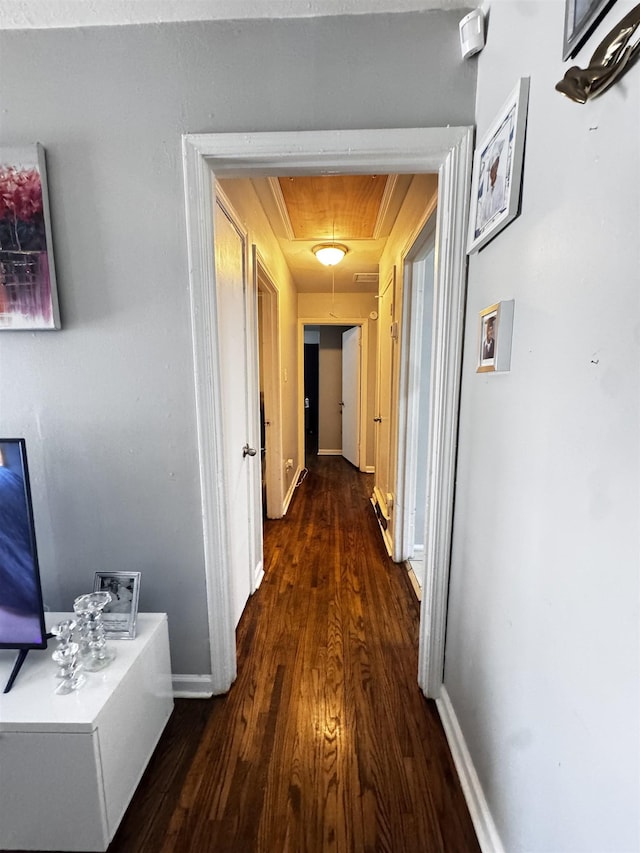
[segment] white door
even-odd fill
[[[252,344],[252,297],[247,268],[248,257],[246,237],[217,197],[215,207],[215,263],[217,311],[220,318],[219,334],[222,410],[222,438],[224,478],[232,613],[236,625],[255,586],[256,566],[262,564],[261,539],[254,531],[262,526],[255,523],[256,490],[260,485],[259,424],[256,430],[255,417],[256,406],[250,398],[257,383],[257,371],[251,361],[251,354],[257,349]]]
[[[361,330],[358,325],[342,333],[342,456],[358,468],[360,464],[359,451],[360,419],[360,348]]]
[[[382,517],[381,522],[385,531],[385,542],[388,549],[392,540],[391,535],[395,470],[394,469],[394,437],[392,431],[394,381],[396,357],[395,290],[395,266],[393,274],[384,286],[378,301],[379,311],[377,351],[376,406],[375,481],[374,492]]]

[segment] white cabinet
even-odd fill
[[[9,694],[0,694],[0,849],[25,850],[105,851],[111,841],[171,713],[173,706],[167,620],[166,614],[138,614],[136,640],[109,640],[117,654],[115,661],[100,673],[87,673],[87,681],[79,691],[63,696],[55,695],[55,665],[50,658],[56,642],[50,641],[48,650],[30,652]],[[15,658],[15,653],[0,650],[0,689],[4,688]],[[48,626],[70,615],[47,614]]]

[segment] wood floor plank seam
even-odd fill
[[[264,578],[258,591],[249,600],[237,630],[238,678],[227,695],[209,700],[180,700],[108,853],[209,853],[456,853],[481,853],[434,702],[425,699],[417,685],[419,607],[405,568],[389,559],[370,500],[374,481],[337,456],[308,459],[309,474],[296,490],[285,518],[264,522]]]

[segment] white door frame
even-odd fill
[[[263,295],[263,343],[264,353],[260,353],[259,357],[265,356],[262,368],[264,380],[265,411],[269,421],[264,427],[269,439],[266,444],[266,503],[267,517],[274,519],[283,517],[284,496],[282,437],[282,424],[280,331],[279,322],[279,292],[274,280],[260,254],[254,247],[254,267],[256,279],[256,287]]]
[[[347,451],[351,453],[352,443],[355,437],[355,452],[351,455],[356,459],[355,466],[362,471],[362,464],[361,454],[366,448],[366,437],[363,445],[363,428],[365,421],[363,414],[363,389],[366,389],[366,377],[362,376],[365,353],[363,342],[363,329],[361,325],[349,327],[342,332],[341,384],[342,390],[341,400],[342,418],[342,443],[341,447],[343,457],[353,464],[353,460],[345,455],[345,434],[347,438]],[[354,332],[357,343],[357,358],[353,359],[351,353],[353,347],[352,338]],[[344,391],[353,391],[355,386],[355,399],[348,401],[349,395]],[[345,373],[345,349],[347,350],[347,370]],[[355,431],[352,427],[354,423],[352,411],[355,407]],[[348,342],[345,347],[345,334]],[[345,422],[348,426],[345,430]]]
[[[306,448],[304,422],[304,326],[359,326],[361,330],[360,349],[360,382],[359,405],[360,410],[359,427],[359,470],[366,472],[366,447],[367,443],[366,426],[366,414],[368,403],[367,391],[368,375],[367,370],[369,341],[368,336],[368,322],[360,318],[342,318],[329,320],[325,318],[298,318],[298,395],[299,407],[298,430],[298,459],[305,459]]]
[[[220,384],[213,242],[213,178],[323,174],[438,173],[438,252],[436,345],[443,354],[441,369],[434,379],[438,403],[433,426],[433,444],[439,453],[433,476],[439,507],[428,509],[442,525],[431,545],[427,572],[434,575],[424,592],[421,623],[418,681],[426,696],[438,697],[441,685],[448,581],[454,481],[456,431],[462,343],[462,328],[466,273],[465,241],[473,133],[470,127],[257,133],[190,134],[183,136],[183,153],[198,442],[200,462],[204,549],[211,655],[211,684],[213,693],[226,693],[236,676],[235,634],[230,603],[230,575],[226,537],[225,491],[220,428]]]
[[[426,212],[408,245],[408,251],[403,254],[403,298],[400,357],[397,458],[397,494],[393,559],[398,562],[406,561],[413,556],[412,550],[415,540],[415,506],[417,486],[417,458],[419,434],[423,426],[419,421],[420,400],[419,395],[422,358],[422,334],[424,294],[417,285],[419,277],[424,277],[424,247],[435,239],[436,213],[434,204]],[[443,353],[435,352],[432,345],[430,364],[436,370]],[[437,404],[430,384],[429,411]],[[434,285],[437,273],[434,260]],[[435,286],[433,300],[435,304]]]

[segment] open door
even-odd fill
[[[356,467],[360,467],[360,395],[361,329],[359,325],[342,332],[342,456]]]
[[[249,256],[246,235],[235,219],[230,207],[217,191],[214,215],[214,252],[217,312],[226,319],[218,328],[220,351],[226,355],[220,360],[223,472],[227,501],[227,540],[231,588],[231,603],[234,625],[238,623],[248,598],[261,578],[262,560],[262,536],[261,513],[256,520],[256,507],[260,507],[261,471],[259,420],[259,399],[252,399],[258,395],[257,338],[257,296],[248,273]]]

